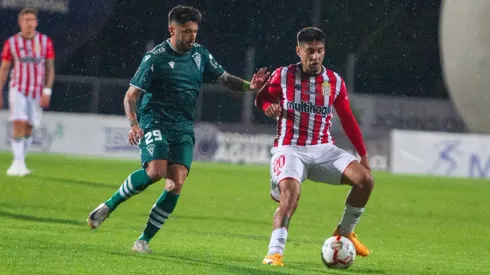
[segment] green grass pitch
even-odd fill
[[[356,230],[360,238],[373,252],[366,258],[358,257],[352,267],[345,271],[327,269],[320,260],[320,249],[324,240],[330,236],[341,216],[344,200],[349,188],[345,186],[332,186],[309,182],[304,182],[298,210],[291,223],[283,268],[262,265],[261,261],[266,253],[272,227],[270,219],[277,205],[269,197],[268,167],[195,163],[176,210],[150,244],[154,254],[142,255],[131,252],[131,245],[144,228],[151,207],[163,189],[163,183],[158,183],[121,205],[99,229],[91,230],[86,223],[88,213],[115,192],[128,174],[138,168],[138,161],[105,160],[37,154],[30,155],[27,160],[33,174],[24,178],[12,178],[4,176],[10,162],[10,152],[0,153],[0,274],[438,274],[490,274],[490,202],[490,181],[408,176],[396,176],[385,173],[375,173],[376,185],[370,202]]]

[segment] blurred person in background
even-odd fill
[[[21,31],[7,39],[4,43],[1,55],[0,80],[0,88],[2,92],[10,71],[9,94],[9,99],[10,120],[12,124],[12,134],[11,145],[13,156],[13,161],[7,172],[7,176],[24,176],[30,174],[25,163],[25,156],[33,140],[32,133],[34,127],[40,124],[43,108],[49,107],[51,94],[55,76],[54,60],[55,54],[52,40],[46,35],[35,31],[38,25],[37,10],[30,8],[23,8],[18,15],[18,23]],[[0,109],[3,108],[3,98],[0,96]]]

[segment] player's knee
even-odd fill
[[[151,180],[153,183],[158,181],[165,177],[166,175],[166,169],[160,167],[156,167],[149,166],[146,170],[148,176]]]
[[[371,191],[374,187],[374,180],[371,173],[368,171],[363,171],[358,184],[358,187],[363,189],[367,191]]]

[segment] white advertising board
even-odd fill
[[[95,156],[117,158],[139,158],[139,149],[134,146],[130,146],[127,140],[127,134],[129,130],[128,124],[126,120],[123,116],[105,116],[86,114],[45,112],[42,119],[42,124],[33,131],[33,138],[32,151],[43,152],[50,152],[73,155]],[[11,128],[8,120],[8,112],[3,110],[0,114],[0,149],[9,151],[10,147]]]
[[[71,155],[117,158],[139,159],[139,147],[129,145],[128,138],[129,125],[125,117],[120,116],[53,112],[45,112],[40,126],[34,129],[32,146],[31,151],[42,152],[50,152]],[[194,149],[194,160],[199,161],[269,165],[271,156],[270,151],[273,144],[274,135],[254,132],[255,131],[243,131],[239,125],[231,125],[226,131],[218,125],[209,123],[195,123],[195,129],[196,143]],[[7,111],[0,111],[0,150],[10,150],[11,129]],[[374,170],[387,170],[387,154],[378,156],[371,151],[371,164]],[[350,151],[349,146],[343,147]]]
[[[124,116],[116,116],[51,112],[43,114],[42,125],[34,129],[32,151],[62,153],[60,154],[120,158],[139,158],[139,147],[131,146],[128,141],[128,134],[129,128],[128,123]],[[194,154],[195,160],[235,163],[260,164],[268,164],[270,160],[270,150],[274,136],[262,134],[226,132],[221,131],[216,125],[204,123],[197,123],[195,127],[196,143]],[[7,111],[0,111],[0,150],[10,150],[11,129]]]
[[[399,130],[394,130],[391,134],[391,170],[393,173],[414,174],[424,174],[442,176],[449,176],[473,178],[490,178],[490,136],[477,134],[454,134],[438,132],[405,131]]]

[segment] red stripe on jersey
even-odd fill
[[[315,105],[318,106],[324,106],[325,102],[325,96],[323,92],[323,84],[324,80],[322,75],[318,75],[320,76],[316,76],[315,80],[316,84],[316,92]],[[326,118],[323,118],[321,114],[315,114],[315,117],[313,127],[313,134],[312,138],[311,145],[315,145],[319,143],[320,141],[320,133],[321,125]]]
[[[18,43],[18,35],[16,35],[11,38],[13,42],[13,51],[15,52],[16,58],[16,60],[14,57],[14,71],[13,73],[14,79],[13,83],[20,91],[22,73],[21,66],[20,61],[19,63],[20,53]]]
[[[39,63],[34,65],[35,77],[35,91],[34,98],[40,98],[41,96],[41,91],[44,86],[44,82],[43,84],[45,66],[43,63]],[[42,42],[42,38],[46,35],[38,34],[36,37],[35,43],[34,54],[37,58],[42,58],[43,55],[42,50],[45,46]]]
[[[300,114],[300,118],[298,135],[297,144],[302,146],[306,145],[306,140],[308,136],[309,114],[306,110],[303,110]],[[305,75],[300,72],[301,76],[301,99],[299,103],[298,104],[302,105],[302,101],[309,105],[310,99],[310,85],[309,76]]]
[[[333,106],[333,102],[336,96],[336,89],[337,79],[332,71],[328,70],[327,71],[327,75],[329,79],[330,88],[330,92],[328,106]],[[333,115],[329,114],[325,119],[326,120],[326,124],[323,133],[322,143],[326,143],[331,139],[330,134],[331,119]]]
[[[17,37],[17,50],[19,54],[19,64],[18,91],[28,96],[27,87],[27,67],[25,63],[21,61],[20,60],[20,59],[24,59],[26,55],[26,47],[25,42],[22,36],[19,34]]]
[[[295,65],[290,65],[287,70],[286,89],[286,98],[287,102],[291,102],[294,103],[295,91],[295,72],[296,70]],[[293,109],[287,109],[286,120],[286,128],[285,135],[283,140],[282,145],[290,145],[294,134],[294,130],[295,110]]]
[[[9,38],[7,42],[9,45],[9,49],[11,56],[12,54],[13,69],[12,69],[10,77],[11,81],[10,86],[15,86],[16,82],[15,69],[16,64],[14,61],[17,57],[15,51],[15,42],[12,37],[10,38]]]
[[[279,140],[281,137],[282,127],[282,123],[284,116],[284,111],[282,111],[279,116],[277,120],[277,135],[275,139],[274,140],[274,147],[277,147],[278,145]],[[280,99],[280,100],[281,107],[285,99],[286,98],[282,89],[281,88]],[[282,83],[283,79],[282,78],[282,69],[277,71],[276,71],[279,75],[279,83]]]

